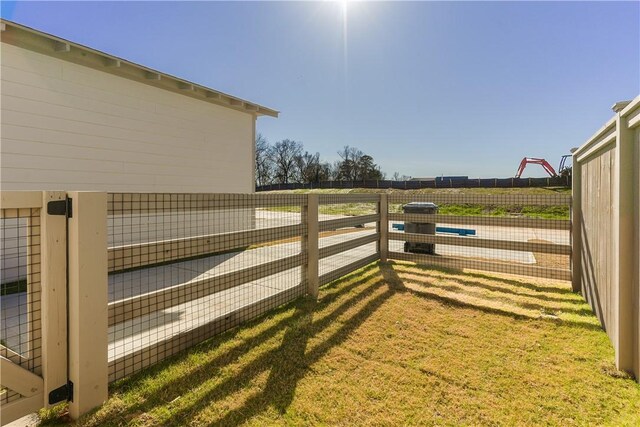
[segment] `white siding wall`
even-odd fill
[[[253,115],[223,107],[3,43],[1,44],[1,184],[3,190],[90,190],[120,192],[220,192],[245,193],[253,191]]]

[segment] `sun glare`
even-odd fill
[[[345,91],[345,96],[347,96],[348,90],[348,34],[348,0],[341,0],[342,11],[343,27],[343,57],[344,69]]]

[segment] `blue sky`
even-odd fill
[[[522,156],[545,157],[556,168],[562,154],[581,144],[612,116],[611,105],[616,101],[633,98],[640,93],[640,3],[586,2],[349,2],[346,6],[339,2],[150,2],[122,3],[92,2],[2,2],[2,17],[282,111],[280,118],[259,118],[258,130],[272,142],[285,138],[302,141],[308,151],[319,151],[326,160],[335,160],[337,150],[348,143],[372,155],[389,175],[396,171],[412,176],[467,175],[474,177],[512,177]],[[524,176],[545,176],[540,166],[529,167]]]

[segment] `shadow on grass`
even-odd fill
[[[503,302],[518,306],[522,308],[544,312],[566,312],[583,316],[589,316],[594,314],[589,307],[577,308],[571,305],[583,305],[586,303],[576,298],[570,298],[566,299],[558,298],[547,299],[544,295],[523,293],[519,293],[511,289],[495,286],[488,285],[480,282],[459,278],[436,276],[429,275],[428,272],[422,271],[418,273],[414,271],[401,272],[414,276],[420,284],[421,284],[455,293],[463,294],[490,301]],[[492,294],[483,293],[477,288],[488,290],[492,292]],[[523,299],[538,300],[540,303],[528,302]],[[444,279],[454,284],[448,284],[440,283]],[[416,282],[416,279],[412,279],[411,282]],[[571,304],[566,306],[558,304]]]
[[[220,355],[190,371],[189,376],[180,378],[174,382],[168,382],[162,387],[153,391],[159,394],[164,394],[172,390],[180,396],[180,392],[188,391],[193,385],[192,379],[197,378],[208,369],[213,366],[223,367],[236,360],[242,355],[272,338],[290,325],[296,323],[303,313],[297,308],[292,315],[282,318],[273,325],[250,337]],[[198,352],[202,353],[212,351],[219,347],[223,343],[235,339],[240,333],[261,323],[267,319],[282,316],[293,307],[309,303],[303,300],[296,300],[282,306],[265,315],[251,321],[242,326],[228,331],[218,336],[199,344],[188,350],[186,354]],[[324,295],[320,303],[327,304],[331,302],[370,280],[377,274],[374,264],[363,268],[358,275],[350,275],[339,281],[328,285],[325,289],[337,288],[334,292]],[[114,383],[111,387],[112,391],[131,389],[139,387],[151,376],[155,376],[172,365],[181,361],[186,353],[178,353],[162,362],[152,366],[130,377]],[[337,284],[347,284],[338,288]],[[137,406],[132,409],[141,409]],[[183,384],[185,388],[179,388]]]
[[[475,272],[464,271],[459,269],[435,266],[431,266],[408,263],[401,263],[394,261],[390,261],[389,264],[401,266],[404,265],[411,265],[412,268],[430,271],[438,271],[442,273],[460,276],[489,280],[538,292],[561,294],[574,294],[570,287],[542,286],[527,282],[525,278],[519,280],[517,279],[511,279],[497,275],[492,275]]]
[[[553,288],[549,291],[540,289],[533,292],[535,293],[523,293],[517,290],[508,288],[503,285],[498,286],[485,283],[478,281],[470,280],[461,276],[451,275],[448,280],[463,284],[477,287],[492,291],[514,295],[535,298],[542,301],[575,304],[584,304],[584,301],[576,297],[571,297],[576,294],[571,293],[567,293],[565,297],[560,297],[545,295],[548,291],[553,293],[556,288]],[[530,287],[528,287],[517,285],[507,285],[509,286],[520,287],[531,291]]]
[[[594,323],[572,319],[551,318],[538,315],[528,315],[510,310],[508,307],[492,307],[493,303],[505,302],[514,307],[540,311],[540,315],[558,311],[581,316],[592,316],[593,312],[589,308],[578,309],[571,307],[560,307],[556,305],[540,303],[539,304],[518,300],[515,292],[507,293],[503,296],[490,296],[472,289],[465,289],[464,287],[472,288],[478,283],[474,281],[467,282],[461,278],[455,279],[459,286],[449,285],[437,282],[444,279],[440,276],[429,276],[427,268],[421,267],[422,273],[417,273],[413,271],[403,271],[403,267],[410,267],[406,264],[390,263],[386,266],[380,266],[386,271],[385,275],[397,281],[418,284],[419,288],[404,287],[407,291],[424,298],[439,301],[444,304],[462,308],[469,308],[492,314],[507,316],[520,320],[544,320],[568,326],[600,331],[601,327]],[[410,280],[399,277],[398,272],[416,275],[419,279]],[[434,292],[437,290],[443,290],[449,292],[451,296],[442,295]],[[475,301],[464,301],[459,297],[471,296]],[[523,297],[536,299],[538,295],[524,294]],[[492,287],[495,292],[502,292],[501,287]],[[521,282],[515,281],[514,286],[521,286]],[[490,280],[495,280],[493,276],[484,276]],[[414,269],[413,265],[409,266]]]
[[[206,407],[243,389],[261,373],[269,372],[266,385],[258,395],[250,397],[241,408],[226,413],[221,420],[211,421],[215,425],[239,424],[271,406],[284,413],[293,399],[297,383],[305,374],[311,364],[332,348],[345,340],[351,332],[366,320],[393,292],[389,289],[380,294],[384,281],[375,263],[323,288],[322,298],[317,302],[306,299],[299,299],[245,325],[223,334],[148,369],[112,385],[111,391],[125,393],[129,390],[145,388],[146,384],[161,380],[163,371],[184,362],[185,356],[213,351],[226,341],[238,339],[240,333],[270,319],[277,319],[274,324],[208,360],[175,379],[162,382],[159,386],[148,389],[145,398],[127,406],[125,413],[120,412],[117,419],[108,414],[85,419],[86,423],[92,425],[112,424],[117,425],[128,422],[131,418],[164,405],[191,392],[196,387],[210,379],[221,375],[221,371],[266,342],[284,332],[282,342],[242,366],[240,372],[219,382],[195,401],[180,407],[165,421],[164,425],[182,425]],[[305,355],[308,340],[335,323],[339,317],[343,326]],[[359,311],[344,320],[344,314],[358,304],[365,304]],[[293,308],[293,314],[286,315]]]
[[[306,373],[310,366],[334,347],[343,343],[346,339],[396,292],[405,289],[402,281],[386,266],[379,262],[381,277],[357,294],[343,302],[329,314],[316,321],[311,321],[314,309],[313,304],[306,306],[305,319],[297,333],[288,331],[282,343],[280,354],[270,372],[269,378],[263,392],[247,401],[242,407],[228,413],[221,419],[212,424],[221,426],[242,424],[271,405],[284,414],[292,401],[297,383]],[[340,328],[309,351],[304,352],[308,338],[316,335],[323,331],[350,308],[359,302],[366,303],[344,322]],[[331,299],[323,298],[320,304],[320,308],[327,305]],[[385,289],[382,293],[374,294],[381,288]]]
[[[494,292],[503,292],[513,306],[523,306],[515,296],[535,298],[539,295],[519,294],[514,290],[473,280],[465,281],[465,277],[480,278],[517,287],[534,288],[540,292],[552,292],[562,290],[554,287],[539,286],[497,277],[454,272],[458,277],[453,280],[461,286],[440,285],[441,276],[429,276],[427,268],[420,267],[421,273],[416,273],[416,266],[390,262],[373,264],[322,288],[321,297],[317,302],[307,299],[299,299],[243,326],[227,332],[168,360],[114,385],[112,391],[126,393],[130,390],[140,390],[140,397],[113,413],[96,414],[86,420],[88,425],[125,425],[139,415],[162,408],[162,425],[182,425],[195,422],[211,425],[239,425],[268,411],[286,413],[293,400],[300,381],[311,372],[311,366],[334,348],[341,345],[394,294],[407,292],[425,299],[438,301],[447,306],[478,310],[487,313],[528,321],[533,319],[598,330],[598,325],[569,320],[557,320],[533,317],[490,306],[490,300],[486,299],[487,305],[483,305],[482,298],[487,298],[472,287],[483,287]],[[186,368],[184,374],[163,380],[163,371],[189,362],[186,357],[201,355],[203,361],[196,366]],[[404,286],[409,281],[402,277],[404,267],[410,267],[419,280],[412,279],[411,283],[429,282],[424,289]],[[454,380],[437,372],[428,370],[422,373],[450,382]],[[455,298],[470,292],[476,301],[468,302]],[[453,297],[440,295],[428,290],[439,287]],[[224,412],[230,399],[241,403]],[[543,309],[550,306],[543,301],[533,307]],[[561,297],[554,297],[552,301],[565,302]],[[433,269],[440,272],[451,273],[446,269]],[[264,321],[273,323],[260,328]],[[252,328],[260,329],[251,336]],[[261,386],[255,386],[256,381],[263,381]],[[180,398],[174,408],[170,404]],[[231,340],[232,346],[222,349]],[[219,353],[206,357],[209,352]]]
[[[525,283],[514,280],[512,284],[508,279],[504,280],[498,277],[493,277],[485,275],[464,272],[457,270],[449,270],[419,265],[407,265],[413,270],[419,270],[424,273],[449,280],[458,283],[477,287],[492,291],[515,295],[535,298],[543,301],[565,303],[581,305],[586,302],[579,295],[573,292],[565,292],[561,289],[554,287],[537,286],[529,283]],[[547,293],[559,294],[562,296],[551,295],[547,295]],[[440,275],[433,275],[433,271],[440,273]],[[495,282],[493,285],[485,282],[490,281]],[[407,264],[395,264],[395,265],[402,266]],[[469,278],[474,278],[479,280],[472,280]],[[523,290],[530,291],[532,292],[523,292]],[[486,280],[482,283],[480,280]]]
[[[313,315],[327,306],[326,301],[318,304],[308,300],[297,306],[303,321],[293,324],[289,322],[282,344],[278,347],[268,351],[242,368],[238,374],[218,384],[202,396],[194,403],[183,408],[172,416],[164,425],[181,425],[206,407],[240,390],[261,372],[270,371],[266,386],[257,394],[248,398],[241,407],[228,412],[220,419],[214,421],[209,425],[239,425],[256,415],[272,407],[277,409],[280,413],[284,413],[291,402],[299,380],[308,372],[310,366],[334,347],[339,345],[389,298],[395,292],[390,286],[383,292],[376,295],[376,291],[385,286],[385,281],[381,278],[371,278],[375,280],[363,289],[359,289],[355,295],[351,295],[327,315],[318,320],[313,321]],[[351,308],[359,303],[365,304],[352,315],[343,321],[342,326],[309,351],[305,352],[307,341],[324,331]]]

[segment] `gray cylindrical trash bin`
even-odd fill
[[[403,212],[406,214],[436,214],[438,210],[438,206],[436,204],[427,202],[412,202],[403,206]],[[405,222],[404,230],[406,233],[429,234],[435,235],[436,229],[436,224],[428,222]],[[435,254],[435,244],[431,243],[427,243],[405,242],[404,247],[405,252],[421,253],[426,254]]]

